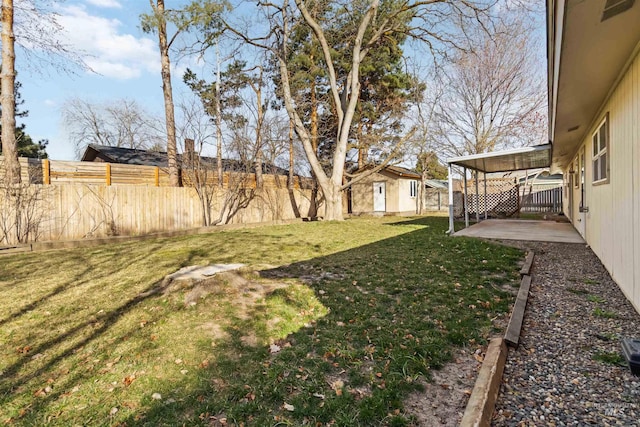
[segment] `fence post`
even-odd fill
[[[106,186],[111,186],[111,165],[110,163],[106,163],[105,176],[106,174]]]
[[[157,187],[159,187],[159,172],[160,170],[158,166],[156,166],[155,169],[154,173],[155,185]]]
[[[50,180],[50,161],[47,159],[43,159],[43,184],[48,185],[50,185],[51,181]]]

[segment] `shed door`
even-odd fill
[[[385,182],[373,182],[373,207],[375,212],[386,212],[386,191]]]

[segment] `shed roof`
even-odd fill
[[[486,173],[503,172],[517,170],[544,168],[550,167],[551,161],[551,144],[539,145],[495,152],[478,154],[451,158],[447,161],[449,165],[455,165]]]
[[[391,173],[404,178],[419,179],[422,177],[419,173],[403,167],[392,165],[389,166],[387,166],[383,169],[387,172]]]
[[[430,188],[442,189],[446,189],[448,188],[448,184],[447,180],[443,180],[427,179],[425,182],[426,186]]]

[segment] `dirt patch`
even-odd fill
[[[481,364],[470,350],[460,350],[454,361],[446,365],[442,369],[432,372],[432,382],[423,381],[424,391],[411,393],[404,403],[406,415],[414,419],[414,426],[458,426],[461,420],[480,368]]]

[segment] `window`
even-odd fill
[[[410,196],[411,198],[415,198],[417,195],[417,181],[415,180],[411,180],[410,183]]]
[[[609,174],[609,135],[608,114],[607,114],[592,137],[593,149],[593,182],[595,183],[604,182],[602,183],[608,182]]]

